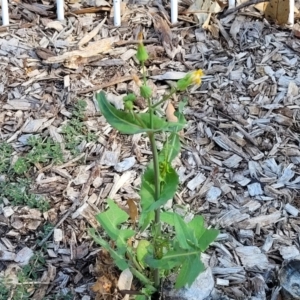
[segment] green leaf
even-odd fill
[[[219,231],[215,229],[206,229],[205,231],[200,238],[198,243],[202,251],[205,251],[209,246],[217,237],[219,233]]]
[[[180,141],[179,135],[178,134],[173,132],[170,135],[167,139],[166,143],[164,145],[163,149],[160,151],[159,156],[159,162],[165,162],[165,161],[170,163],[176,158],[180,151],[181,146]]]
[[[140,218],[140,227],[142,231],[146,228],[154,217],[154,210],[165,204],[168,200],[173,198],[176,192],[179,182],[179,178],[175,170],[169,165],[169,172],[167,172],[164,182],[162,184],[162,188],[161,193],[159,199],[155,202],[155,193],[154,176],[153,163],[151,162],[148,166],[145,172],[142,177],[142,181],[140,193],[141,199],[142,212]]]
[[[19,174],[26,173],[24,172],[28,171],[29,165],[25,158],[18,158],[14,165],[13,164],[13,168],[15,172],[15,173]]]
[[[143,232],[146,228],[154,218],[154,213],[153,211],[149,212],[149,208],[155,201],[155,192],[154,177],[153,162],[150,162],[145,171],[142,177],[141,190],[140,188],[141,204],[142,209],[139,221],[139,226],[141,229]]]
[[[198,276],[199,274],[205,270],[205,267],[200,258],[200,254],[194,254],[196,255],[191,255],[187,257],[184,261],[184,263],[181,268],[176,280],[175,287],[176,288],[178,289],[184,287],[187,283],[190,287],[192,284]]]
[[[174,114],[177,118],[178,119],[178,123],[181,124],[180,128],[182,129],[177,130],[177,132],[184,128],[187,122],[186,121],[185,117],[183,113],[183,110],[185,106],[187,103],[187,99],[185,98],[183,102],[182,100],[179,104],[178,111],[177,110]]]
[[[150,299],[150,297],[143,295],[137,295],[135,298],[135,300],[146,300]]]
[[[174,215],[175,214],[177,213],[171,212],[161,212],[161,221],[168,224],[172,226],[175,226]]]
[[[175,230],[176,234],[176,238],[181,248],[186,250],[191,249],[191,247],[187,241],[187,240],[191,240],[191,235],[192,231],[189,229],[187,224],[179,215],[175,214],[174,213]]]
[[[117,109],[107,101],[106,97],[103,91],[102,91],[96,95],[96,96],[100,110],[103,115],[106,119],[109,124],[119,131],[124,134],[134,134],[144,132],[155,132],[164,130],[167,131],[171,131],[169,128],[169,123],[165,121],[165,120],[154,115],[152,119],[153,119],[153,128],[151,128],[150,123],[150,113],[134,114],[130,112],[125,112]]]
[[[137,247],[136,252],[136,256],[137,260],[143,268],[144,267],[145,267],[144,259],[148,253],[153,255],[153,245],[147,240],[140,240]]]
[[[152,268],[156,268],[168,270],[175,268],[173,267],[181,266],[189,256],[198,255],[200,256],[201,251],[199,250],[186,250],[178,248],[171,250],[164,254],[164,256],[160,259],[156,259],[152,257],[154,256],[148,255],[145,258],[145,262]]]
[[[127,221],[129,217],[127,213],[120,208],[115,204],[113,200],[108,199],[107,201],[109,205],[109,209],[105,212],[96,215],[97,220],[102,226],[111,239],[115,241],[117,245],[120,249],[127,244],[127,240],[135,234],[134,230],[126,229],[119,229],[119,225]]]
[[[118,268],[123,271],[129,267],[125,256],[124,253],[119,253],[119,252],[112,249],[107,241],[106,241],[99,236],[94,229],[90,229],[88,233],[92,236],[96,243],[97,243],[107,250],[110,254]]]
[[[153,211],[158,208],[164,205],[168,200],[173,198],[177,190],[177,189],[179,182],[179,178],[175,170],[169,165],[169,169],[165,176],[164,180],[165,181],[161,183],[162,187],[160,196],[158,200],[151,204],[149,208],[145,211],[148,212]]]
[[[190,229],[194,231],[196,237],[199,239],[205,231],[206,230],[204,226],[204,218],[201,216],[195,216],[187,225]]]
[[[206,230],[205,226],[204,225],[204,218],[201,216],[195,216],[187,225],[191,233],[190,238],[191,238],[191,242],[198,248],[200,247],[199,242],[200,239],[203,234]]]
[[[187,105],[188,101],[189,100],[185,97],[182,101],[179,102],[178,109],[178,113],[183,114],[183,110],[186,105]]]

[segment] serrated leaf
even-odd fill
[[[119,252],[114,250],[110,247],[109,243],[99,236],[94,229],[90,229],[89,232],[89,234],[93,237],[94,241],[100,245],[108,251],[109,251],[110,254],[118,268],[123,271],[124,270],[128,268],[129,266],[125,257],[124,253],[119,253]]]
[[[187,222],[188,227],[194,231],[196,237],[200,238],[206,229],[205,230],[204,223],[204,218],[201,216],[195,216],[188,224]]]
[[[150,255],[146,256],[145,261],[150,267],[168,270],[175,268],[173,267],[181,266],[184,262],[189,256],[198,255],[200,256],[201,251],[199,250],[193,250],[191,251],[178,248],[177,249],[168,251],[161,259],[156,259],[151,256]]]
[[[120,248],[126,244],[128,239],[136,233],[132,230],[128,229],[119,229],[119,225],[127,221],[129,217],[127,213],[120,208],[115,204],[113,200],[109,199],[107,201],[109,205],[109,209],[106,211],[97,215],[96,216],[97,221],[101,224],[105,231],[109,236],[112,240],[116,241],[117,246]]]
[[[191,247],[188,242],[187,240],[191,240],[191,235],[192,231],[190,230],[185,222],[179,215],[175,214],[174,215],[174,221],[175,225],[176,239],[182,249],[187,249],[185,250],[191,249]]]
[[[205,231],[200,238],[198,244],[199,242],[199,246],[202,251],[205,251],[209,246],[217,237],[219,233],[219,231],[215,229],[206,229]]]
[[[153,245],[147,240],[140,240],[137,247],[136,252],[136,256],[137,260],[143,268],[144,266],[145,268],[144,258],[145,258],[147,254],[153,254]]]
[[[191,231],[190,239],[191,237],[191,242],[197,247],[199,247],[199,241],[201,237],[206,230],[205,226],[204,225],[204,218],[201,216],[196,216],[188,223],[187,224],[187,228],[188,226],[190,233]]]
[[[179,273],[176,280],[175,287],[176,288],[178,289],[184,287],[187,283],[190,287],[192,284],[198,276],[199,274],[205,270],[205,267],[200,258],[200,254],[194,254],[196,255],[191,255],[187,257],[184,261],[184,264],[182,265]]]

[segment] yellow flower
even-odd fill
[[[188,73],[184,78],[180,79],[177,83],[177,88],[179,91],[183,91],[187,89],[187,87],[193,84],[201,85],[201,78],[204,74],[202,70],[200,69]]]
[[[196,71],[191,72],[190,77],[191,82],[194,84],[200,85],[201,83],[201,79],[204,75],[203,71],[200,69],[198,70],[194,70]]]

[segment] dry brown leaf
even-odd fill
[[[166,109],[166,117],[169,122],[178,122],[178,118],[174,115],[175,109],[172,103],[170,102],[169,102]]]
[[[87,34],[79,41],[78,45],[81,49],[81,46],[87,43],[98,34],[99,30],[101,29],[103,25],[106,21],[106,16],[102,21],[101,23],[100,23],[92,30]]]
[[[138,211],[137,206],[134,200],[132,199],[127,199],[127,203],[129,208],[129,214],[130,218],[134,224],[136,222],[138,215]]]
[[[55,56],[55,53],[48,49],[40,47],[37,47],[36,49],[36,53],[38,57],[44,60],[46,60],[50,57],[51,57]]]
[[[91,290],[95,293],[105,294],[110,293],[111,293],[112,283],[104,274],[103,276],[99,277],[98,278],[96,282],[91,286]]]
[[[161,35],[161,37],[162,43],[167,55],[172,59],[176,56],[176,54],[180,52],[181,48],[178,44],[176,47],[173,43],[173,38],[171,30],[168,24],[163,18],[158,15],[155,15],[153,19],[154,21],[154,27],[157,34]]]
[[[295,37],[300,38],[300,25],[298,24],[296,24],[294,25],[292,30]]]
[[[85,58],[94,56],[100,53],[104,53],[108,52],[111,48],[114,42],[118,41],[118,37],[112,37],[108,38],[105,38],[95,42],[91,43],[86,47],[79,50],[72,51],[64,53],[64,54],[52,57],[50,57],[44,62],[49,64],[60,63],[70,60],[71,61],[79,57]]]
[[[290,8],[289,10],[289,0],[270,0],[267,5],[265,9],[265,14],[266,18],[271,19],[279,24],[279,25],[286,24],[288,20]]]

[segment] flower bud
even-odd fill
[[[133,102],[131,101],[126,101],[124,104],[125,110],[131,111],[132,109],[133,111]]]
[[[152,89],[148,86],[142,85],[140,88],[140,92],[141,96],[147,99],[151,97],[152,93]]]
[[[148,58],[149,57],[145,46],[144,47],[143,43],[139,43],[138,46],[137,52],[136,56],[140,63],[144,63]]]
[[[136,95],[132,93],[129,94],[124,97],[123,98],[124,103],[125,102],[130,101],[132,102],[136,100]]]

